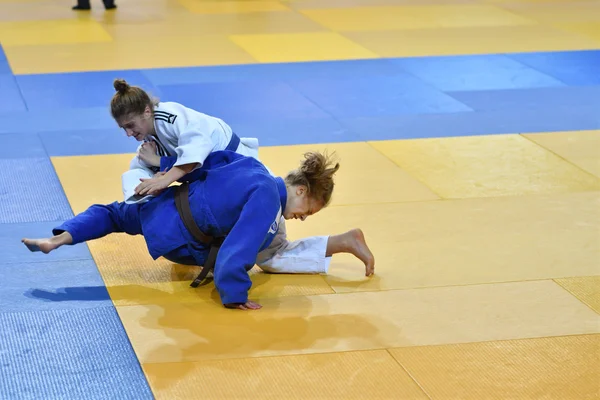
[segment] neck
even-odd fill
[[[285,186],[286,190],[286,208],[290,201],[293,196],[293,188],[287,184],[287,181]]]

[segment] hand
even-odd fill
[[[141,183],[136,187],[135,192],[136,195],[158,195],[171,184],[164,178],[164,174],[158,177],[154,177],[150,179],[144,178],[140,178]]]
[[[143,143],[140,150],[138,154],[139,158],[147,164],[151,166],[158,167],[160,166],[160,156],[157,155],[157,148],[156,144],[153,140],[152,142],[147,142]]]
[[[158,178],[163,176],[167,173],[163,171],[158,171],[160,172],[155,173],[153,177],[156,178]]]
[[[230,303],[232,304],[225,304],[226,309],[227,308],[233,309],[250,310],[256,310],[261,308],[263,307],[259,304],[255,302],[248,300],[246,303],[242,304]]]

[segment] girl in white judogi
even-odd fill
[[[221,150],[230,150],[240,154],[258,159],[258,140],[254,138],[240,138],[232,131],[231,127],[222,120],[196,111],[174,102],[163,102],[153,101],[143,89],[130,85],[123,80],[118,79],[113,82],[116,92],[111,101],[111,114],[120,127],[124,129],[127,135],[143,143],[139,146],[137,155],[132,159],[129,170],[122,175],[122,187],[126,203],[145,202],[194,169],[199,168],[211,152]],[[316,236],[289,242],[287,238],[284,219],[282,219],[278,234],[268,248],[259,253],[256,262],[258,266],[266,272],[277,273],[327,273],[332,255],[338,253],[351,253],[365,263],[366,277],[374,273],[374,258],[367,245],[361,230],[355,229],[339,235],[325,236]],[[161,157],[177,156],[177,162],[166,173],[160,172]]]

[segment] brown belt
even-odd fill
[[[222,238],[215,238],[206,234],[200,230],[194,219],[190,208],[189,199],[189,183],[185,182],[175,189],[175,203],[179,214],[186,228],[194,238],[199,242],[206,244],[210,246],[209,255],[205,261],[201,272],[193,281],[190,286],[195,287],[199,286],[201,282],[205,280],[209,272],[214,269],[218,252],[223,240]],[[204,284],[209,283],[208,279]]]

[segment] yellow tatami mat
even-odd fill
[[[600,21],[593,22],[573,23],[559,23],[553,24],[563,30],[584,36],[593,39],[596,43],[600,44]]]
[[[541,23],[581,23],[585,22],[600,21],[600,2],[596,1],[576,1],[560,1],[556,2],[552,1],[548,1],[543,4],[537,4],[533,2],[508,2],[502,3],[502,7],[513,12]]]
[[[600,190],[600,178],[588,173],[519,135],[497,135],[491,136],[457,137],[443,139],[425,139],[371,142],[372,146],[392,159],[401,167],[426,184],[443,198],[487,197],[594,190]]]
[[[81,213],[93,204],[106,204],[116,201],[123,201],[121,178],[122,174],[129,169],[130,162],[135,154],[118,154],[114,155],[88,156],[53,157],[51,159],[64,191],[75,214]],[[93,176],[95,179],[81,179],[81,176]]]
[[[363,59],[378,58],[378,55],[341,35],[334,32],[315,32],[313,33],[295,33],[232,35],[231,40],[250,54],[257,60],[264,63],[314,61]]]
[[[594,175],[600,178],[600,130],[592,131],[554,132],[527,134],[521,135],[524,137],[551,151],[569,162]]]
[[[423,29],[474,26],[499,26],[532,25],[536,22],[492,5],[480,4],[460,4],[456,5],[432,5],[381,7],[357,7],[345,9],[332,9],[302,10],[303,14],[331,29],[337,31],[366,31]]]
[[[225,399],[334,399],[388,399],[427,400],[427,396],[386,350],[373,351],[349,352],[330,354],[322,354],[235,360],[224,360],[177,363],[145,364],[144,369],[158,399],[182,399],[196,398],[220,400]]]
[[[597,49],[600,45],[598,1],[458,0],[437,1],[431,0],[338,0],[326,1],[302,0],[277,1],[265,0],[218,1],[210,0],[129,0],[127,6],[105,12],[100,5],[93,5],[90,12],[74,13],[67,4],[58,0],[20,1],[16,0],[2,0],[2,12],[0,16],[0,40],[14,73],[22,74],[189,66],[360,59],[409,56],[513,53],[517,52]],[[158,56],[156,48],[169,48],[168,56]]]
[[[294,296],[275,298],[252,297],[265,307],[258,312],[233,312],[222,307],[189,303],[116,307],[141,364],[196,361],[212,359],[241,358],[381,349],[396,347],[442,344],[593,333],[600,333],[600,316],[553,281],[538,281],[487,285],[308,296]]]
[[[581,35],[573,31],[541,25],[517,25],[509,26],[459,27],[439,29],[422,29],[389,31],[345,32],[344,35],[356,43],[384,57],[406,57],[448,55],[480,54],[539,51],[557,51],[577,49],[596,49],[600,44],[600,38],[595,39],[587,35]]]
[[[600,398],[600,373],[598,357],[600,353],[600,335],[573,336],[451,345],[394,349],[389,351],[421,386],[431,399],[491,400],[496,399],[594,400]]]
[[[240,62],[251,64],[256,62],[252,57],[234,44],[225,35],[212,35],[196,40],[189,40],[188,35],[182,34],[178,36],[158,36],[149,41],[142,41],[127,39],[122,39],[117,42],[64,44],[51,46],[33,45],[26,49],[24,46],[6,47],[5,51],[10,60],[12,69],[20,74],[50,73],[126,69],[195,66],[199,64],[204,65],[211,65],[234,64]],[[149,57],[157,48],[170,48],[169,57]]]
[[[87,44],[112,41],[112,37],[107,33],[99,23],[93,20],[71,19],[64,20],[44,21],[10,22],[6,22],[0,23],[0,41],[3,46],[43,45],[58,44],[83,43]]]
[[[571,278],[556,279],[555,281],[599,314],[600,314],[600,275],[594,276],[579,276]],[[598,273],[598,269],[594,272]]]
[[[361,265],[352,255],[334,255],[327,280],[336,291],[380,290],[560,278],[564,277],[593,275],[599,273],[600,247],[600,192],[577,193],[484,199],[466,199],[447,201],[332,207],[302,223],[291,221],[288,225],[288,234],[294,239],[312,235],[337,234],[357,227],[361,228],[376,257],[376,276],[370,278],[360,277]]]
[[[199,14],[238,14],[264,12],[289,11],[289,8],[277,1],[263,1],[259,0],[245,1],[205,1],[179,0],[179,2],[191,12]]]

